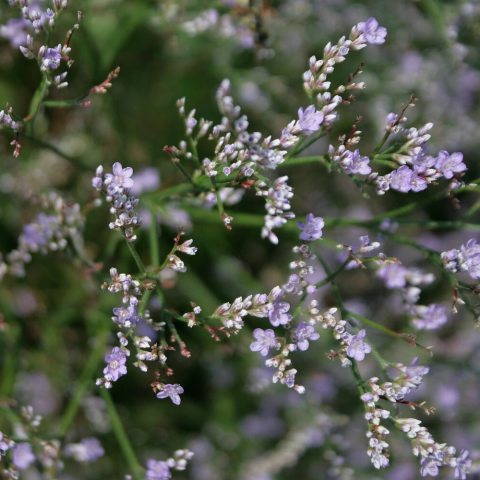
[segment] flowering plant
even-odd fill
[[[0,112],[0,125],[9,162],[0,178],[5,230],[0,261],[0,334],[2,362],[0,396],[0,478],[245,479],[317,478],[321,468],[328,478],[372,478],[384,469],[389,479],[446,476],[462,480],[478,470],[475,402],[470,391],[462,397],[467,382],[478,386],[475,322],[480,320],[480,245],[477,237],[480,182],[468,143],[446,135],[436,140],[433,122],[413,113],[423,101],[412,95],[401,103],[392,82],[392,99],[381,109],[368,89],[378,72],[369,68],[391,39],[382,19],[354,14],[347,34],[304,57],[306,71],[296,70],[303,97],[295,90],[283,103],[276,97],[287,91],[274,72],[276,55],[282,59],[282,21],[294,22],[309,2],[282,2],[277,10],[263,2],[226,1],[211,9],[169,1],[156,5],[118,3],[124,31],[111,19],[112,5],[85,4],[85,13],[76,12],[67,0],[10,0],[0,32],[13,61],[33,70],[38,81],[23,117],[13,102]],[[178,58],[197,59],[198,49],[220,40],[231,59],[213,72],[233,78],[217,82],[216,110],[190,87],[173,103],[178,71],[172,74],[170,91],[157,94],[177,109],[179,130],[168,132],[173,119],[153,119],[141,82],[155,83],[149,72],[145,78],[129,55],[139,26],[162,36]],[[131,100],[128,81],[136,85],[133,105],[142,115],[121,110]],[[234,63],[246,58],[257,68],[237,74]],[[74,68],[78,61],[92,66],[92,77]],[[466,55],[454,59],[475,75]],[[299,36],[299,51],[312,40]],[[480,83],[473,82],[472,95],[480,91]],[[437,23],[447,13],[435,10]],[[90,16],[99,8],[101,22]],[[112,125],[105,121],[111,108]]]

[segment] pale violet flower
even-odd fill
[[[310,105],[304,109],[299,107],[298,114],[299,118],[297,124],[298,128],[306,135],[310,135],[318,131],[323,123],[324,117],[323,113],[321,111],[317,111],[314,105]]]
[[[457,174],[465,172],[468,169],[463,161],[463,154],[459,152],[455,152],[450,154],[446,151],[440,151],[437,157],[435,167],[446,179],[450,179]]]
[[[158,461],[151,459],[147,461],[147,469],[146,473],[145,480],[168,480],[171,478],[171,474],[170,469],[166,461]]]
[[[363,361],[366,355],[372,351],[370,345],[365,342],[364,339],[366,335],[366,331],[362,328],[357,334],[350,337],[348,341],[348,346],[346,352],[349,357],[354,359],[357,361]]]
[[[297,327],[294,334],[295,341],[298,349],[302,351],[306,351],[309,347],[309,341],[313,341],[317,340],[321,337],[315,330],[313,326],[305,322],[300,322]]]
[[[13,448],[12,457],[13,464],[20,470],[25,470],[35,461],[35,457],[31,445],[28,443],[19,443]]]
[[[270,348],[275,348],[277,343],[274,331],[271,329],[264,330],[257,327],[253,332],[253,336],[256,340],[250,344],[250,350],[254,352],[259,352],[263,356],[267,356]]]
[[[311,213],[307,214],[305,223],[299,221],[297,224],[301,231],[299,238],[304,241],[313,241],[321,238],[323,234],[324,221],[322,217],[316,217]]]
[[[184,393],[184,390],[182,386],[178,384],[163,384],[160,388],[156,396],[160,399],[170,398],[172,402],[176,405],[180,405],[181,399],[180,395]]]
[[[364,22],[360,22],[358,25],[359,30],[363,35],[367,43],[372,44],[381,44],[385,43],[385,39],[387,34],[387,28],[380,26],[378,22],[374,17],[370,17],[369,19]]]

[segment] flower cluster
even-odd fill
[[[40,203],[45,211],[39,213],[31,223],[24,225],[22,234],[18,237],[18,247],[7,254],[5,263],[0,262],[0,279],[6,272],[16,276],[23,276],[25,272],[25,265],[31,261],[32,254],[39,252],[43,254],[52,251],[64,250],[70,241],[75,248],[81,248],[81,233],[84,223],[84,219],[81,213],[79,204],[71,204],[55,193],[51,193],[40,198]]]
[[[429,273],[425,273],[418,269],[408,268],[401,264],[397,260],[395,264],[390,261],[384,262],[377,271],[377,276],[383,280],[387,288],[392,289],[398,289],[402,292],[403,303],[406,311],[412,319],[412,323],[418,330],[434,330],[439,328],[445,324],[448,320],[448,310],[446,306],[441,304],[419,305],[418,303],[420,296],[422,290],[418,287],[431,284],[435,278],[433,274]]]
[[[444,263],[446,269],[452,272],[457,272],[462,271],[467,272],[470,277],[475,280],[480,280],[480,246],[475,239],[470,239],[467,243],[461,246],[460,249],[453,249],[441,253],[441,257]]]
[[[192,451],[185,449],[175,451],[173,456],[164,461],[158,461],[150,458],[147,462],[147,469],[145,477],[145,480],[169,480],[171,477],[171,470],[182,471],[186,469],[188,463],[194,455]]]
[[[103,174],[103,166],[98,166],[95,176],[92,180],[92,185],[97,191],[102,192],[105,196],[106,201],[110,204],[110,212],[115,219],[109,225],[110,229],[121,230],[128,241],[132,242],[136,240],[135,230],[139,225],[140,221],[136,211],[136,207],[139,199],[132,195],[130,190],[133,186],[133,182],[132,178],[133,171],[131,167],[123,168],[120,162],[115,162],[112,167],[112,173]]]

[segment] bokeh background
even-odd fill
[[[107,95],[93,97],[90,108],[42,108],[32,136],[24,139],[20,158],[12,158],[9,136],[2,132],[0,158],[0,251],[5,253],[15,248],[20,229],[38,213],[38,195],[52,189],[84,206],[92,200],[90,181],[96,167],[119,161],[139,172],[149,167],[154,189],[184,181],[163,151],[164,145],[179,145],[184,127],[177,113],[176,99],[186,96],[187,107],[196,108],[199,116],[219,121],[214,92],[224,77],[232,80],[234,96],[256,130],[277,135],[307,102],[300,79],[311,54],[320,55],[325,44],[347,34],[352,25],[373,16],[389,29],[387,43],[355,54],[335,71],[335,78],[343,79],[362,62],[367,87],[348,108],[342,107],[341,117],[329,139],[314,145],[308,153],[320,153],[361,114],[362,148],[370,151],[382,136],[385,116],[416,94],[418,105],[407,113],[411,125],[434,122],[432,149],[464,152],[470,179],[479,177],[480,5],[478,1],[401,0],[393,2],[368,0],[199,1],[73,0],[57,28],[57,44],[82,10],[81,28],[73,35],[69,87],[51,96],[60,99],[80,98],[118,65],[122,72]],[[154,377],[132,370],[115,385],[112,393],[140,459],[165,457],[175,448],[189,447],[196,453],[190,468],[177,478],[201,480],[334,479],[417,479],[418,470],[405,439],[394,435],[392,467],[388,472],[373,472],[367,456],[362,409],[351,374],[324,356],[333,345],[327,336],[297,360],[308,393],[301,397],[282,386],[272,385],[258,355],[249,351],[250,336],[243,335],[216,344],[205,331],[178,327],[192,354],[190,360],[174,353],[169,357],[178,382],[186,388],[181,408],[154,398],[148,385]],[[0,311],[9,328],[0,333],[0,396],[33,406],[44,417],[44,434],[56,430],[88,356],[99,338],[108,338],[111,310],[117,300],[99,289],[99,281],[69,252],[34,256],[24,279],[4,279],[0,287]],[[189,272],[165,284],[165,299],[152,299],[152,315],[159,314],[161,301],[183,312],[193,300],[210,313],[222,302],[286,282],[296,232],[291,228],[281,233],[278,248],[260,239],[259,226],[224,229],[216,214],[187,208],[179,202],[170,204],[160,220],[160,251],[166,254],[179,227],[188,231],[200,253],[188,261]],[[422,333],[418,339],[438,352],[433,358],[405,344],[372,332],[376,344],[394,360],[406,361],[418,355],[432,370],[419,395],[438,407],[436,415],[423,419],[437,437],[480,456],[479,376],[480,368],[480,337],[471,314],[460,312],[440,332]],[[310,212],[332,218],[363,219],[409,202],[401,193],[379,199],[363,196],[346,177],[328,174],[321,166],[293,167],[287,172],[296,191],[293,207],[300,216]],[[71,438],[98,435],[107,455],[93,466],[82,469],[67,464],[62,479],[121,478],[127,471],[93,381],[71,430]],[[370,274],[357,270],[342,277],[340,285],[351,308],[402,332],[413,330],[397,308],[398,301]],[[41,77],[36,66],[3,40],[0,44],[0,105],[11,104],[19,117],[24,116]],[[89,211],[84,234],[87,255],[103,265],[100,275],[106,280],[110,266],[135,273],[135,266],[119,236],[108,231],[108,213],[104,207]],[[403,232],[438,250],[453,248],[477,233],[444,229],[433,232],[411,224]],[[463,212],[446,198],[411,214],[413,220],[456,220]],[[438,273],[417,251],[386,243],[386,251],[405,262]],[[263,203],[252,194],[228,212],[263,213]],[[351,242],[365,231],[359,228],[338,228],[327,235],[336,242]],[[449,286],[439,281],[424,293],[427,301],[449,301]],[[147,234],[141,234],[137,246],[148,263],[149,252]],[[335,303],[327,287],[318,297],[326,307]],[[0,8],[2,24],[13,14],[6,1]],[[332,266],[339,260],[336,252],[327,251]],[[475,199],[465,195],[462,209],[471,206]],[[374,375],[376,366],[367,362],[365,372]],[[0,417],[0,430],[6,428],[8,419]],[[249,329],[262,324],[252,320]]]

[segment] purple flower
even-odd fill
[[[294,336],[297,346],[301,351],[306,351],[309,347],[309,340],[314,341],[320,338],[320,336],[315,330],[313,326],[305,322],[300,322],[295,331]]]
[[[138,197],[144,192],[148,192],[156,190],[160,185],[160,178],[158,169],[149,167],[151,168],[146,168],[133,175],[132,179],[133,183],[131,187],[131,192],[134,196]]]
[[[253,332],[253,336],[256,341],[252,342],[250,346],[250,350],[254,352],[259,352],[263,356],[267,356],[270,348],[275,348],[277,342],[274,331],[271,329],[264,330],[257,327]]]
[[[466,480],[467,476],[466,474],[468,473],[471,467],[472,462],[469,456],[469,452],[466,450],[462,450],[459,456],[455,460],[455,469],[454,471],[455,479],[460,480]]]
[[[371,173],[371,168],[369,165],[369,161],[370,161],[368,156],[362,156],[357,148],[354,152],[346,151],[341,161],[341,164],[344,170],[348,174],[356,174],[367,175]]]
[[[439,471],[439,467],[443,465],[443,461],[432,455],[427,456],[421,459],[420,468],[420,473],[422,477],[429,476],[438,476]]]
[[[393,263],[389,263],[380,268],[377,273],[377,276],[382,279],[385,283],[386,287],[390,289],[401,288],[405,287],[406,283],[406,278],[409,271],[402,265]]]
[[[31,26],[31,23],[24,19],[10,19],[6,24],[0,27],[0,36],[8,40],[13,48],[18,48],[18,47],[27,43],[27,38],[28,32]]]
[[[440,151],[437,157],[435,166],[438,171],[447,179],[451,179],[455,174],[463,172],[467,170],[465,163],[463,163],[463,154],[459,152],[455,152],[450,154],[446,151]]]
[[[391,174],[391,182],[390,184],[392,189],[402,192],[406,193],[412,189],[412,181],[414,173],[408,166],[404,165],[399,168],[400,169],[394,170]]]
[[[385,39],[387,34],[387,29],[379,25],[378,21],[374,18],[370,17],[367,21],[358,23],[358,27],[359,31],[363,34],[367,43],[372,44],[381,44],[385,43]]]
[[[62,58],[62,47],[60,44],[56,47],[52,48],[46,48],[43,54],[41,61],[41,70],[56,70],[60,65]]]
[[[304,109],[299,107],[298,114],[299,119],[297,124],[303,134],[310,135],[319,130],[324,119],[324,115],[321,111],[317,111],[314,105],[310,105]]]
[[[366,330],[362,329],[355,335],[350,337],[348,341],[348,346],[346,352],[349,357],[354,359],[359,362],[364,360],[366,354],[371,353],[371,346],[363,341],[366,335]]]
[[[134,184],[132,177],[133,169],[130,167],[123,168],[121,162],[115,162],[112,167],[112,174],[105,174],[105,182],[109,187],[109,191],[115,192],[119,190],[128,189],[132,188]]]
[[[147,470],[145,480],[168,480],[171,478],[171,474],[170,469],[167,462],[150,459],[147,462]]]
[[[121,307],[113,308],[114,317],[112,317],[112,320],[119,325],[128,328],[135,325],[139,322],[141,318],[138,312],[136,307],[134,305],[130,305],[127,307]]]
[[[94,462],[103,456],[105,452],[103,448],[98,439],[92,437],[82,439],[80,443],[68,444],[65,448],[65,454],[70,457],[74,458],[76,461],[84,463]]]
[[[437,160],[436,158],[425,154],[422,151],[420,154],[412,158],[412,162],[414,171],[420,174],[423,174],[427,172],[427,170],[431,169],[434,167]]]
[[[25,225],[19,242],[26,247],[28,251],[34,252],[46,247],[48,247],[49,242],[54,238],[55,234],[59,229],[59,219],[55,216],[46,214],[42,212],[37,215],[36,221]]]
[[[433,330],[438,328],[442,326],[446,323],[448,319],[447,312],[447,308],[443,305],[436,304],[432,304],[428,306],[419,306],[415,309],[418,316],[412,321],[415,327],[421,330]]]
[[[105,360],[107,364],[103,371],[105,378],[108,382],[117,381],[119,378],[127,373],[126,363],[127,355],[125,351],[118,347],[114,347],[110,353],[105,356]]]
[[[460,251],[463,262],[462,263],[462,268],[467,271],[470,276],[474,279],[479,280],[480,278],[480,244],[477,243],[475,239],[471,239],[464,245],[462,245]]]
[[[9,438],[0,431],[0,457],[6,453],[14,444]]]
[[[15,445],[13,449],[12,458],[13,464],[20,470],[25,470],[35,461],[35,457],[33,453],[31,445],[28,443],[20,443]]]
[[[169,397],[175,405],[179,405],[181,402],[180,394],[184,394],[184,390],[182,386],[178,384],[163,384],[156,396],[160,399],[164,399]]]
[[[322,230],[324,226],[324,221],[322,217],[316,217],[311,213],[306,215],[306,223],[298,222],[297,224],[301,231],[299,238],[304,241],[313,241],[321,238],[323,234]]]
[[[270,323],[274,326],[285,325],[289,323],[291,319],[291,315],[288,312],[290,308],[290,304],[287,302],[282,302],[278,299],[273,302],[271,310],[269,312],[269,319]]]

